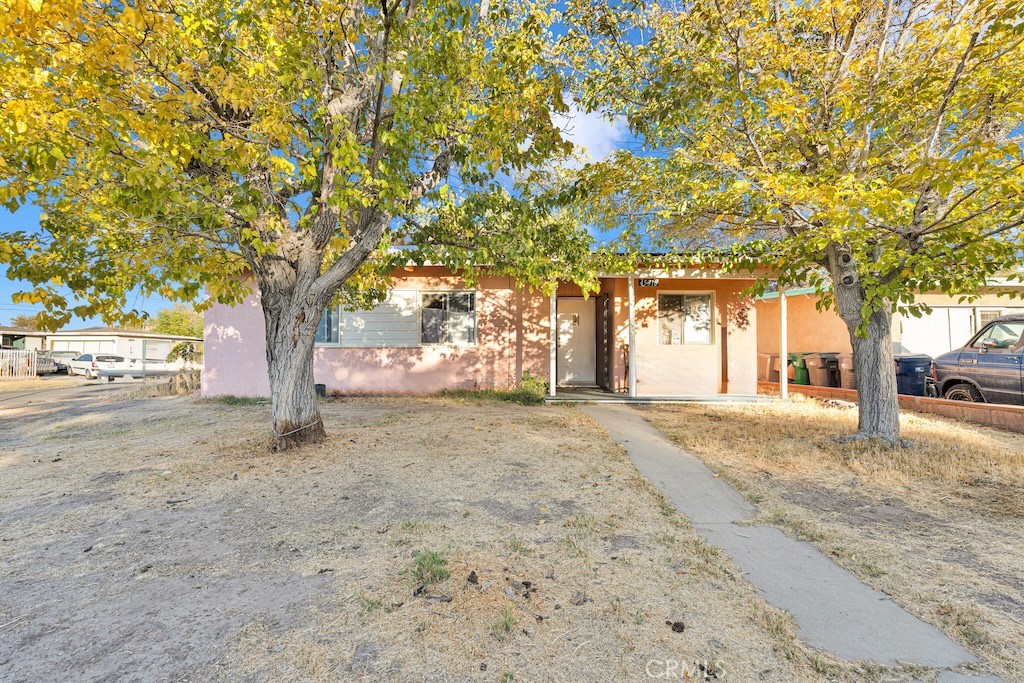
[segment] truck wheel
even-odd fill
[[[944,399],[972,402],[984,402],[982,395],[973,385],[965,383],[959,383],[953,385],[946,390],[944,394]]]

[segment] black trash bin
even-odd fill
[[[918,396],[926,396],[927,380],[933,358],[922,354],[897,354],[894,356],[896,367],[897,385],[899,394]]]
[[[821,387],[839,387],[839,370],[838,353],[824,352],[804,353],[805,361],[811,385]]]
[[[838,352],[828,352],[825,354],[828,358],[827,365],[829,376],[829,387],[837,388],[841,387],[841,372],[839,360],[841,354]]]

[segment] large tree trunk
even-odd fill
[[[272,404],[273,436],[270,449],[280,451],[300,444],[323,441],[326,437],[318,405],[313,375],[313,353],[316,329],[324,307],[318,300],[263,291],[262,302],[266,326],[266,347]]]
[[[326,437],[318,405],[313,374],[313,354],[316,331],[323,312],[338,290],[378,246],[390,219],[388,214],[369,209],[360,214],[358,224],[353,230],[353,243],[323,271],[324,251],[338,224],[338,211],[327,207],[319,212],[311,230],[285,233],[267,232],[277,243],[277,252],[268,256],[246,248],[244,252],[260,291],[266,331],[266,351],[272,403],[273,437],[270,450],[281,451],[300,444],[323,441]]]
[[[851,254],[841,246],[829,247],[829,267],[838,314],[847,326],[850,336],[857,382],[859,416],[857,434],[844,439],[849,440],[880,439],[894,446],[904,445],[900,432],[898,394],[892,347],[891,327],[892,311],[890,302],[874,307],[865,320],[864,313],[865,296],[856,272],[856,265]]]

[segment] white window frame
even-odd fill
[[[996,307],[976,307],[975,326],[975,334],[979,333],[993,320],[1004,315],[1004,309]],[[994,313],[995,317],[987,321],[982,320],[984,315]]]
[[[336,342],[314,342],[315,348],[370,348],[377,349],[384,348],[455,347],[464,348],[475,347],[479,345],[479,289],[427,289],[423,290],[408,288],[401,288],[402,291],[415,293],[416,309],[418,346],[399,346],[391,347],[369,346],[345,346],[339,329]],[[474,342],[442,342],[436,343],[424,342],[422,325],[423,311],[423,296],[434,294],[457,294],[464,293],[473,294],[473,308]],[[336,314],[336,325],[340,325],[342,312],[340,304],[334,307]],[[393,290],[388,288],[389,294]]]
[[[335,313],[335,329],[337,341],[335,342],[324,342],[314,341],[314,348],[341,348],[341,336],[339,327],[341,318],[341,307],[339,303],[333,306]],[[326,312],[330,308],[325,308],[321,315],[321,321],[324,312]],[[319,320],[317,323],[317,328],[319,328],[320,322]]]
[[[714,346],[717,342],[717,318],[716,295],[714,290],[658,290],[656,294],[655,320],[658,345],[669,347],[702,346]],[[700,296],[707,296],[709,300],[710,329],[708,341],[689,342],[684,338],[680,344],[667,344],[663,342],[660,328],[661,300],[661,295]]]
[[[452,289],[448,290],[419,290],[417,299],[419,318],[419,346],[424,347],[454,347],[465,348],[478,346],[479,341],[478,312],[478,298],[479,290],[471,289]],[[423,313],[423,297],[427,295],[448,295],[466,293],[473,295],[473,342],[439,342],[435,343],[423,341],[422,317]]]

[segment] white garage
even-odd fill
[[[64,351],[74,351],[80,354],[89,353],[108,353],[122,356],[129,359],[164,362],[173,347],[182,342],[202,343],[202,339],[147,331],[116,328],[89,328],[80,330],[58,331],[47,335],[47,349]]]
[[[116,339],[69,338],[62,338],[60,339],[52,339],[50,346],[51,350],[64,351],[70,350],[80,353],[116,353]]]
[[[973,305],[969,303],[962,305],[931,305],[932,310],[918,318],[910,316],[894,316],[893,337],[911,352],[926,354],[934,358],[949,351],[963,347],[968,341],[990,321],[1003,315],[1014,313],[1024,313],[1024,306],[1007,306],[1008,300],[1002,297],[999,301],[986,302],[981,305]]]

